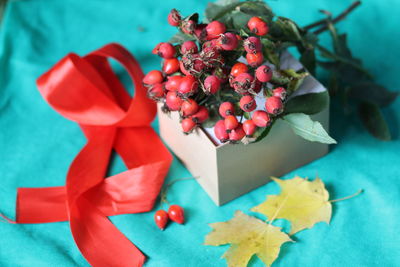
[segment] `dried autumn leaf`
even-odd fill
[[[329,201],[329,194],[320,178],[317,178],[313,181],[309,181],[300,177],[296,177],[288,180],[283,180],[275,178],[272,179],[278,183],[281,188],[281,193],[278,195],[267,196],[267,200],[251,210],[266,215],[269,220],[272,220],[281,218],[290,221],[291,225],[291,230],[290,234],[293,234],[307,228],[313,227],[315,223],[323,221],[329,224],[332,210],[331,204]]]
[[[217,246],[230,243],[231,247],[226,251],[222,257],[226,259],[229,267],[245,267],[253,255],[256,254],[268,267],[272,264],[278,256],[282,244],[291,240],[288,235],[280,230],[281,228],[266,223],[253,217],[247,215],[240,211],[236,211],[234,217],[228,221],[209,224],[214,230],[206,236],[205,245],[210,245]]]

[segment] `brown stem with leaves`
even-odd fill
[[[322,20],[317,21],[302,28],[305,30],[309,30],[317,26],[324,25],[318,29],[315,32],[314,30],[314,34],[318,34],[317,35],[323,32],[328,29],[328,25],[326,23],[326,19],[322,19]],[[361,1],[356,1],[350,6],[335,18],[333,20],[332,18],[332,23],[334,23],[334,24],[342,20],[350,13],[361,4]]]

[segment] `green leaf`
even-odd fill
[[[204,122],[203,121],[202,126],[206,128],[210,128],[213,127],[220,118],[216,108],[209,108],[209,115],[208,119]]]
[[[282,40],[289,41],[302,41],[302,38],[300,32],[301,31],[297,24],[291,20],[287,18],[282,17],[278,17],[274,24],[278,29],[274,29],[274,32],[278,33],[281,36],[279,36]]]
[[[176,33],[174,36],[173,35],[169,41],[171,43],[182,43],[186,41],[195,40],[195,38],[193,36],[185,34],[181,32]]]
[[[246,1],[248,2],[243,2],[243,3],[239,8],[240,11],[246,14],[251,18],[252,17],[257,16],[263,19],[268,24],[270,24],[274,16],[274,13],[273,13],[271,8],[263,1]]]
[[[388,105],[395,100],[399,93],[397,92],[393,92],[389,91],[384,87],[373,82],[367,81],[358,83],[354,86],[349,89],[349,97],[359,100],[369,102],[377,105],[381,107]]]
[[[307,49],[301,54],[300,61],[307,70],[313,75],[315,75],[316,65],[316,61],[315,50],[313,49]]]
[[[381,140],[387,141],[391,140],[391,136],[388,125],[383,116],[379,108],[376,104],[366,102],[362,102],[358,107],[359,115],[363,124],[368,131],[375,137]]]
[[[232,12],[238,6],[243,4],[245,2],[241,2],[238,0],[225,0],[221,1],[218,1],[214,3],[208,3],[207,7],[205,11],[205,17],[208,22],[219,19],[230,12]]]
[[[323,143],[330,144],[336,144],[337,142],[332,138],[328,134],[320,123],[316,121],[312,121],[308,115],[301,113],[295,113],[284,116],[283,118],[291,127],[294,132],[298,135],[305,139],[310,141]]]
[[[309,115],[315,114],[320,112],[326,108],[329,102],[329,95],[327,91],[317,93],[311,93],[298,96],[292,98],[288,100],[285,106],[285,114],[296,113],[303,113]]]
[[[274,120],[271,125],[265,128],[258,128],[254,134],[253,135],[254,138],[256,138],[254,142],[253,143],[259,142],[260,141],[266,137],[269,133],[275,122]]]

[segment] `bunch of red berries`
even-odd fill
[[[270,82],[274,75],[271,65],[263,65],[266,52],[263,48],[263,39],[267,36],[269,29],[267,23],[259,17],[253,17],[248,21],[246,29],[236,29],[228,31],[223,23],[218,21],[213,21],[207,24],[198,23],[197,14],[182,18],[178,11],[173,9],[168,16],[168,23],[173,26],[178,27],[186,40],[178,44],[173,44],[166,42],[160,43],[153,49],[153,53],[163,58],[162,71],[152,70],[144,77],[143,82],[148,88],[148,96],[153,99],[164,103],[163,111],[179,111],[181,119],[181,125],[184,133],[190,133],[197,126],[207,121],[213,121],[215,135],[222,142],[236,142],[241,140],[245,137],[254,137],[257,130],[269,127],[275,118],[283,112],[286,90],[282,87],[275,88]],[[265,105],[257,107],[256,98],[265,99]],[[210,114],[219,114],[223,118],[210,118]],[[243,118],[248,119],[242,122]]]
[[[165,212],[167,211],[161,209],[156,211],[154,218],[156,225],[162,230],[164,230],[169,220],[173,221],[177,223],[182,224],[184,223],[184,212],[183,208],[178,205],[171,205],[168,210],[168,212]]]

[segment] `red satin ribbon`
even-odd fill
[[[65,117],[78,123],[89,141],[76,157],[70,166],[64,187],[34,188],[18,188],[16,223],[41,223],[63,221],[69,220],[72,234],[77,245],[83,255],[92,266],[142,266],[146,258],[106,217],[119,214],[145,212],[151,210],[159,193],[172,160],[171,155],[150,125],[156,113],[155,103],[146,97],[146,90],[141,83],[143,77],[143,73],[138,63],[130,53],[118,44],[110,44],[83,57],[73,54],[69,54],[38,79],[37,84],[44,99],[58,112]],[[124,66],[134,81],[135,89],[134,98],[130,97],[112,70],[107,60],[108,57],[116,60]],[[121,156],[128,170],[104,180],[111,153],[113,149]]]

